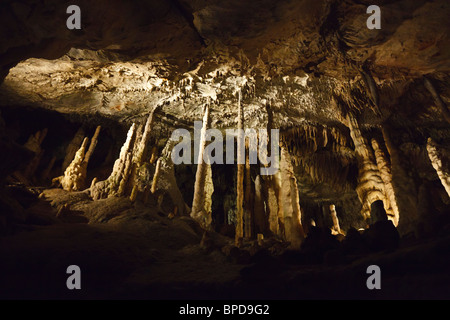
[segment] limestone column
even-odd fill
[[[244,198],[245,202],[244,211],[244,237],[247,239],[251,239],[253,235],[253,207],[252,184],[249,157],[249,151],[247,147],[245,167],[245,191]]]
[[[280,197],[281,208],[283,216],[284,230],[285,238],[290,244],[290,249],[299,249],[304,238],[304,232],[301,223],[301,215],[298,192],[297,181],[293,172],[293,168],[291,159],[287,149],[283,146],[281,146],[280,175],[281,180]]]
[[[414,182],[411,177],[409,177],[404,168],[405,163],[403,158],[396,146],[391,139],[391,134],[387,124],[382,126],[383,139],[384,138],[386,147],[390,155],[392,175],[392,184],[395,192],[399,214],[398,228],[400,233],[404,234],[413,230],[415,224],[419,217],[417,197],[417,193]]]
[[[209,106],[210,105],[206,104],[205,109],[203,120],[203,124],[200,135],[198,161],[194,187],[194,193],[191,213],[191,217],[196,220],[205,228],[209,227],[207,224],[208,219],[207,214],[205,211],[205,199],[206,201],[205,187],[208,171],[208,164],[204,160],[204,152],[206,145],[206,130],[208,129],[210,122],[209,110]]]
[[[337,214],[336,209],[334,204],[331,204],[329,207],[332,220],[333,224],[332,231],[333,234],[342,234],[342,232],[340,228],[339,221]]]
[[[389,206],[388,200],[385,195],[384,184],[377,167],[373,154],[361,132],[357,119],[351,114],[351,113],[347,113],[346,123],[350,130],[350,135],[354,143],[358,164],[358,183],[356,191],[363,207],[362,208],[362,214],[365,220],[370,218],[370,207],[373,202],[377,200],[382,200],[387,211]]]
[[[243,207],[244,197],[244,182],[245,160],[245,147],[243,139],[244,129],[244,117],[243,108],[241,102],[241,93],[239,89],[238,94],[238,126],[237,149],[237,179],[236,183],[237,197],[236,204],[237,208],[236,213],[236,225],[235,240],[236,244],[239,244],[241,239],[244,237],[244,223],[243,219],[244,211]]]
[[[373,149],[375,154],[376,162],[381,177],[385,185],[385,190],[387,198],[388,196],[390,206],[392,210],[387,212],[389,219],[393,221],[394,226],[397,226],[399,221],[399,211],[396,197],[393,185],[392,184],[392,175],[390,165],[387,160],[386,156],[380,147],[376,139],[372,139],[371,141]],[[390,215],[389,212],[393,212],[393,215]]]
[[[96,147],[98,141],[98,137],[101,129],[101,126],[97,126],[97,127],[93,136],[91,140],[89,148],[85,155],[84,160],[83,158],[83,163],[85,163],[86,167]]]

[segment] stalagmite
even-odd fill
[[[399,151],[391,139],[390,135],[390,131],[386,123],[382,127],[382,131],[386,147],[390,155],[392,176],[392,183],[396,196],[399,213],[399,217],[398,228],[401,235],[412,231],[419,217],[417,197],[417,193],[414,182],[411,177],[408,176],[403,166],[405,163]]]
[[[333,224],[332,230],[332,234],[341,234],[342,232],[340,228],[339,221],[337,214],[336,209],[334,204],[331,204],[329,207],[332,220]]]
[[[388,162],[384,153],[381,149],[376,139],[372,139],[371,141],[374,152],[375,153],[376,163],[380,173],[380,175],[385,185],[385,191],[389,201],[392,210],[393,216],[388,214],[389,219],[393,221],[394,226],[397,226],[399,221],[399,211],[396,197],[394,189],[392,183],[392,175],[390,165]]]
[[[150,164],[152,164],[156,162],[158,157],[158,148],[157,146],[153,146],[151,152]]]
[[[267,227],[267,219],[264,208],[264,197],[263,184],[264,182],[259,174],[255,179],[255,186],[254,207],[253,205],[254,211],[255,229],[255,233],[260,234],[265,234]]]
[[[434,100],[436,105],[438,106],[441,111],[442,115],[447,122],[450,123],[450,112],[447,107],[445,103],[440,96],[436,90],[431,82],[426,78],[424,78],[424,84],[426,88],[430,93],[432,96]]]
[[[28,164],[24,171],[24,176],[28,179],[32,178],[39,164],[41,158],[43,154],[43,149],[42,151],[41,145],[47,135],[48,129],[46,128],[41,131],[37,131],[34,135],[31,135],[25,144],[24,147],[34,152],[35,155]]]
[[[127,134],[127,138],[120,151],[119,157],[114,164],[113,169],[110,175],[106,180],[97,182],[91,185],[90,191],[91,197],[95,200],[108,197],[109,196],[113,196],[118,194],[119,188],[122,180],[126,179],[129,173],[126,169],[129,168],[131,160],[134,142],[136,131],[136,126],[134,122],[130,127]]]
[[[238,126],[237,151],[237,173],[236,188],[237,192],[236,203],[236,225],[235,240],[236,244],[239,244],[244,235],[244,223],[243,219],[244,211],[243,207],[244,195],[244,186],[245,154],[244,143],[242,135],[243,135],[244,123],[244,117],[243,108],[241,102],[241,93],[239,89],[238,94]]]
[[[155,172],[153,176],[152,184],[151,188],[151,192],[153,195],[156,191],[157,183],[159,178],[161,165],[162,160],[161,158],[157,160]]]
[[[158,175],[159,176],[156,183],[155,188],[168,193],[173,203],[177,209],[176,214],[183,215],[188,212],[188,208],[184,201],[182,193],[178,187],[176,179],[175,174],[174,164],[171,158],[171,154],[175,143],[173,140],[169,140],[162,151],[161,156],[158,160],[160,163],[160,167]],[[210,181],[212,185],[212,178],[208,173],[206,177],[206,181],[205,188],[206,198],[210,201],[212,196],[212,192],[209,183]],[[210,224],[211,215],[209,214],[206,221],[206,226]],[[206,213],[211,211],[207,205],[204,206],[207,207]]]
[[[124,168],[123,169],[121,178],[119,182],[119,186],[116,193],[117,196],[121,196],[125,195],[126,191],[127,184],[131,173],[132,159],[132,153],[128,152],[126,155]]]
[[[267,201],[266,201],[269,218],[269,228],[271,232],[275,235],[279,235],[281,229],[279,224],[278,215],[279,210],[278,205],[278,201],[276,189],[275,184],[275,176],[263,176],[267,186]]]
[[[87,166],[88,163],[94,151],[98,141],[98,137],[101,129],[101,126],[97,126],[94,135],[91,140],[89,148],[84,157],[83,162]]]
[[[84,128],[80,127],[69,144],[66,149],[66,155],[63,162],[62,167],[62,173],[64,172],[67,167],[72,161],[74,158],[75,154],[79,148],[85,136]]]
[[[443,163],[443,158],[439,151],[440,151],[438,146],[436,142],[432,138],[428,138],[427,143],[427,150],[429,158],[433,167],[436,171],[440,180],[446,191],[450,197],[450,173],[447,168]],[[448,158],[446,162],[448,165]]]
[[[132,190],[130,197],[130,201],[133,202],[135,202],[137,198],[137,193],[138,189],[136,185],[135,185]]]
[[[363,207],[362,208],[362,214],[365,220],[370,218],[370,207],[373,202],[377,200],[383,201],[386,211],[390,208],[389,202],[385,195],[385,189],[383,181],[380,176],[373,154],[361,132],[357,119],[352,114],[348,113],[347,115],[346,122],[350,130],[350,134],[355,146],[355,151],[357,155],[358,165],[358,183],[356,191]]]
[[[290,249],[300,249],[301,244],[305,236],[301,222],[301,215],[297,183],[297,180],[293,172],[292,164],[289,153],[284,146],[281,146],[280,175],[280,189],[279,202],[283,216],[284,232],[285,239],[290,243]]]
[[[91,141],[88,151],[86,152],[87,143],[89,139],[87,138],[84,139],[82,145],[78,151],[77,151],[73,160],[66,169],[63,176],[53,179],[53,181],[59,181],[64,189],[68,191],[77,191],[82,190],[85,186],[85,181],[87,174],[87,168],[89,160],[93,153],[95,149],[97,142],[98,136],[102,127],[98,126]]]
[[[85,150],[88,142],[88,138],[85,138],[81,146],[78,151],[77,151],[73,160],[67,168],[64,173],[60,180],[61,184],[64,190],[70,191],[74,191],[81,190],[84,186],[84,182],[86,177],[86,173],[83,169],[83,165],[82,165],[85,154]]]
[[[205,163],[204,158],[204,152],[206,145],[206,130],[208,129],[210,121],[209,110],[209,105],[205,104],[205,110],[203,120],[203,124],[200,135],[198,161],[194,187],[194,193],[192,206],[191,217],[196,220],[206,229],[210,227],[208,222],[211,220],[208,214],[205,210],[205,197],[206,199],[205,188],[206,180],[208,172],[207,164]]]
[[[247,153],[246,151],[245,174],[245,191],[244,198],[245,202],[244,211],[244,215],[243,219],[244,223],[244,237],[247,239],[251,239],[253,234],[253,207],[252,184],[250,168],[249,155],[248,145],[246,145]]]

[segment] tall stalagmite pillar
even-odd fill
[[[97,126],[94,134],[91,140],[89,148],[84,157],[83,162],[87,168],[87,165],[96,147],[98,141],[98,137],[101,129],[101,126]]]
[[[91,183],[90,191],[91,197],[95,200],[108,197],[109,196],[120,195],[124,185],[129,175],[129,170],[131,162],[132,156],[132,152],[134,144],[136,132],[136,126],[134,122],[130,127],[128,131],[126,140],[122,146],[120,152],[119,157],[114,163],[113,169],[110,175],[106,180],[97,182],[95,183]],[[120,187],[122,184],[122,188]]]
[[[235,241],[237,245],[239,244],[244,235],[244,224],[243,219],[244,211],[243,207],[244,197],[244,181],[245,159],[245,142],[243,141],[244,127],[244,117],[243,108],[241,102],[241,92],[239,89],[238,94],[238,126],[237,149],[237,183],[236,187],[237,191],[237,199],[236,203],[237,207],[236,214],[236,226]]]
[[[245,167],[245,191],[244,198],[245,202],[244,211],[244,237],[247,239],[251,239],[253,235],[253,201],[252,184],[250,166],[249,155],[250,151],[248,149],[248,144],[246,147],[247,150],[245,160],[246,158]]]
[[[194,194],[191,213],[191,217],[196,220],[206,229],[210,227],[206,221],[210,220],[207,216],[208,212],[205,212],[205,200],[206,196],[205,189],[206,180],[208,172],[208,164],[204,160],[204,152],[206,145],[206,130],[208,129],[210,121],[209,108],[208,102],[205,106],[205,110],[203,119],[203,123],[200,135],[199,148],[198,161],[194,187]]]
[[[283,146],[281,146],[280,175],[280,191],[279,202],[283,217],[284,233],[285,238],[290,244],[290,249],[299,249],[304,238],[304,233],[301,221],[301,214],[299,200],[299,194],[297,184],[297,180],[294,175],[292,163],[288,150]]]

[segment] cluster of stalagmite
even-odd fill
[[[58,177],[53,179],[53,183],[59,182],[64,190],[71,191],[78,191],[83,189],[86,187],[85,182],[86,184],[87,167],[90,159],[94,151],[97,144],[98,138],[101,128],[102,127],[98,126],[91,140],[88,151],[86,149],[89,139],[85,136],[80,148],[76,152],[72,161],[65,170],[63,176]]]
[[[115,162],[110,176],[105,181],[94,181],[91,185],[90,192],[93,199],[105,198],[109,196],[131,196],[132,201],[141,196],[146,196],[150,191],[152,183],[151,167],[153,164],[147,158],[147,148],[152,128],[154,116],[155,108],[150,113],[144,126],[137,126],[134,122],[130,127],[127,134],[127,138],[120,151],[119,157]],[[156,157],[153,150],[152,158]]]

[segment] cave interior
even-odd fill
[[[4,299],[295,299],[450,298],[450,23],[450,3],[446,0],[315,0],[207,1],[201,0],[79,1],[81,28],[69,28],[66,1],[3,0],[0,4],[0,297]],[[83,290],[68,290],[66,268],[72,264],[81,268]],[[382,272],[382,290],[369,290],[366,282],[369,265],[378,265]],[[381,28],[369,29],[367,8],[374,4],[380,7]]]

